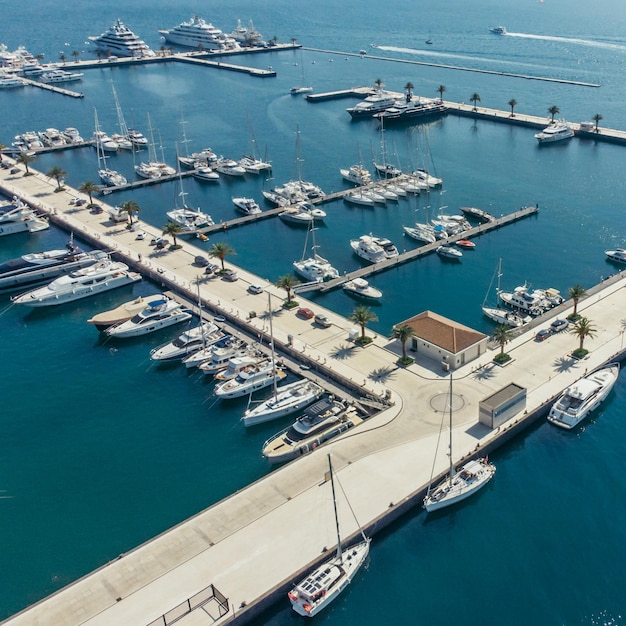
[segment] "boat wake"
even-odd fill
[[[609,50],[626,52],[626,45],[600,41],[576,38],[561,37],[557,36],[539,35],[524,33],[517,33],[509,32],[504,36],[529,39],[572,44]]]

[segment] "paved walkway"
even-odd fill
[[[221,619],[212,603],[186,614],[176,622],[183,626],[202,626],[226,622],[277,590],[281,593],[328,548],[333,549],[334,531],[329,486],[322,481],[327,467],[326,454],[332,450],[334,467],[361,525],[380,529],[387,517],[422,490],[430,480],[449,381],[437,364],[421,361],[405,369],[395,367],[400,346],[379,335],[368,349],[356,348],[346,340],[351,324],[330,311],[333,327],[322,330],[284,310],[274,320],[274,330],[282,340],[293,334],[294,342],[314,360],[332,362],[332,366],[358,381],[371,393],[381,395],[389,388],[395,404],[335,441],[265,477],[3,623],[13,626],[92,626],[165,624],[160,618],[211,583],[230,600],[230,612]],[[495,441],[503,434],[477,424],[479,401],[512,381],[527,388],[528,412],[556,396],[561,390],[588,371],[623,351],[626,302],[626,277],[615,275],[579,304],[579,311],[593,321],[598,334],[584,343],[591,355],[579,362],[568,356],[578,339],[564,332],[538,344],[533,340],[534,331],[523,333],[506,346],[514,361],[504,368],[491,364],[491,352],[455,371],[454,437],[455,461]],[[130,254],[142,254],[145,264],[189,288],[200,270],[189,264],[196,252],[188,243],[178,252],[155,253],[147,240],[139,241],[121,225],[111,226],[104,214],[95,216],[84,210],[72,212],[67,193],[52,193],[56,183],[39,176],[13,177],[0,170],[0,185],[11,192],[20,189],[32,200],[54,208],[78,227]],[[242,280],[232,284],[215,279],[202,283],[203,296],[245,319],[251,310],[262,311],[266,299],[245,293],[247,282],[264,282],[241,270]],[[345,536],[357,532],[357,526],[340,501],[341,523]],[[447,466],[446,447],[443,443],[436,454],[435,473],[444,472]],[[268,290],[282,302],[285,294],[268,285]],[[261,328],[268,322],[255,317],[251,322]],[[572,308],[562,307],[561,316]]]

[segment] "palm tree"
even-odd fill
[[[474,105],[473,111],[477,111],[477,102],[480,102],[481,100],[480,96],[477,92],[473,93],[471,97],[470,96],[470,101],[472,101]]]
[[[59,58],[64,65],[67,58],[65,54],[62,52],[61,54],[60,52]]]
[[[582,317],[576,321],[574,325],[570,328],[570,332],[575,335],[579,338],[580,342],[578,350],[582,352],[583,350],[584,339],[587,337],[591,338],[595,336],[596,330],[592,323],[586,317]]]
[[[361,328],[361,341],[365,340],[365,327],[367,323],[379,321],[378,318],[374,312],[369,308],[363,305],[358,305],[353,311],[348,318],[349,320],[358,324]]]
[[[177,247],[177,237],[183,230],[182,226],[178,223],[170,220],[165,225],[162,230],[162,234],[172,236],[173,242],[174,247]]]
[[[0,142],[0,163],[2,162],[3,158],[3,156],[2,151],[8,148],[7,147],[5,144],[4,144]]]
[[[574,304],[574,309],[572,315],[574,318],[577,314],[577,308],[579,300],[585,297],[587,294],[586,290],[580,285],[577,284],[569,289],[569,297],[573,300]]]
[[[101,189],[97,184],[90,181],[86,181],[80,184],[79,190],[81,193],[85,193],[88,195],[90,204],[93,204],[93,200],[92,195]]]
[[[510,117],[515,117],[514,110],[515,106],[517,105],[517,101],[515,99],[511,99],[508,103],[511,109],[511,113]]]
[[[445,86],[443,85],[439,85],[438,89],[437,87],[437,92],[438,92],[440,96],[440,100],[443,100],[443,93],[447,90]]]
[[[416,335],[415,331],[412,327],[407,324],[403,324],[399,326],[394,326],[392,333],[391,338],[396,339],[400,341],[402,345],[402,360],[407,362],[406,344],[408,340]]]
[[[41,62],[45,57],[45,55],[41,53],[37,53],[39,54],[34,55],[34,59],[38,62]]]
[[[160,51],[161,56],[164,57],[165,55],[166,48],[165,45],[161,45],[159,49]]]
[[[20,152],[16,158],[16,161],[24,165],[26,170],[26,175],[30,174],[28,164],[34,161],[36,159],[30,155],[25,152]]]
[[[295,285],[299,284],[297,279],[291,274],[287,274],[280,277],[276,283],[276,286],[287,291],[287,303],[291,302],[291,294],[292,290]]]
[[[291,42],[293,47],[294,46],[295,48],[296,43],[296,39],[295,37],[291,37]]]
[[[595,132],[598,133],[599,131],[598,126],[599,120],[600,122],[603,118],[603,116],[602,115],[597,113],[592,118],[595,123]]]
[[[221,269],[224,270],[224,260],[227,256],[232,254],[236,254],[235,250],[228,243],[224,242],[216,242],[211,248],[208,253],[210,257],[215,257],[219,259],[221,263]]]
[[[74,59],[76,63],[78,62],[78,58],[80,54],[77,50],[73,50],[75,51],[72,51],[71,55]]]
[[[495,342],[501,347],[500,356],[501,358],[504,354],[504,348],[506,344],[510,341],[511,337],[511,327],[502,324],[497,326],[494,331],[493,336]]]
[[[104,54],[102,50],[98,49],[96,51],[96,55],[98,59],[99,63],[100,62]]]
[[[133,214],[141,212],[140,206],[134,201],[130,200],[123,202],[120,206],[121,212],[126,212],[128,215],[128,219],[129,225],[132,225],[133,219]]]
[[[551,124],[552,122],[553,124],[555,115],[559,114],[560,110],[558,106],[554,105],[550,107],[549,106],[548,112],[551,116]]]
[[[406,98],[407,102],[410,102],[412,97],[412,91],[414,87],[413,83],[409,81],[409,82],[406,83],[404,88],[406,92]]]
[[[379,92],[382,89],[383,83],[382,79],[378,78],[374,81],[374,83],[376,88]]]
[[[198,52],[203,52],[204,50],[204,45],[201,43],[199,43],[197,47],[198,48]]]
[[[46,174],[47,178],[54,178],[57,182],[57,191],[62,190],[61,184],[61,180],[65,177],[67,173],[61,167],[54,166]]]

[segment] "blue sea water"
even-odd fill
[[[184,6],[156,1],[81,3],[81,11],[41,0],[34,21],[31,4],[1,3],[5,25],[0,40],[11,50],[21,44],[52,61],[75,50],[88,59],[87,36],[100,33],[119,17],[156,49],[161,45],[156,31],[198,14],[226,30],[251,19],[265,36],[288,42],[293,36],[307,48],[353,52],[365,49],[377,56],[595,83],[598,88],[477,73],[307,50],[245,57],[246,64],[277,69],[275,80],[177,65],[86,70],[82,83],[85,99],[72,100],[33,89],[0,92],[0,143],[25,130],[72,126],[89,136],[96,106],[101,126],[112,133],[117,122],[111,90],[113,81],[128,122],[146,131],[148,112],[171,163],[184,126],[191,150],[210,145],[217,153],[237,158],[254,147],[273,161],[273,180],[225,181],[214,187],[186,179],[187,200],[220,220],[234,218],[231,195],[251,195],[298,175],[297,152],[303,176],[331,191],[343,188],[338,169],[380,155],[382,137],[373,121],[351,122],[343,100],[312,104],[287,92],[303,76],[319,92],[382,81],[398,92],[411,80],[417,94],[434,97],[443,83],[447,100],[466,101],[477,91],[483,106],[505,109],[513,97],[518,112],[542,115],[554,104],[569,121],[584,121],[599,113],[607,127],[626,129],[625,96],[626,20],[621,3],[552,0],[524,2],[390,2],[322,2],[296,8],[289,1],[189,3]],[[27,312],[0,302],[3,368],[0,455],[0,555],[0,618],[6,617],[269,472],[260,454],[261,444],[281,423],[245,430],[237,420],[246,405],[214,403],[211,383],[178,367],[153,367],[148,358],[150,348],[176,334],[176,330],[126,343],[108,344],[85,322],[92,314],[159,287],[146,283],[53,310]],[[580,431],[565,434],[542,423],[493,455],[499,471],[495,480],[475,501],[431,518],[417,510],[374,539],[368,569],[317,621],[340,624],[408,623],[453,624],[624,624],[625,483],[621,469],[626,385],[621,379],[607,402]],[[425,165],[444,178],[443,192],[372,210],[333,203],[317,237],[321,250],[341,271],[358,267],[347,240],[369,231],[389,237],[405,249],[415,244],[402,236],[401,226],[443,207],[478,206],[498,215],[537,202],[540,214],[479,238],[477,250],[455,267],[431,256],[372,278],[385,293],[373,329],[388,334],[393,324],[427,308],[489,333],[492,327],[479,310],[500,257],[503,264],[503,288],[530,282],[566,291],[572,284],[592,285],[616,269],[604,259],[603,249],[624,245],[624,149],[580,140],[539,150],[530,130],[450,117],[431,123],[385,130],[386,153],[405,168]],[[271,281],[287,272],[304,247],[304,233],[272,219],[222,235],[238,251],[233,261]],[[133,198],[142,208],[141,218],[159,227],[176,199],[176,185],[162,185],[115,196],[115,202]],[[37,158],[38,170],[60,165],[74,187],[96,175],[95,153],[88,148]],[[52,229],[44,234],[0,238],[0,261],[26,252],[63,246],[68,235]],[[313,298],[321,305],[348,315],[355,303],[340,291]],[[295,619],[285,601],[258,623],[287,624]],[[131,155],[113,156],[115,168],[132,173]],[[491,36],[488,27],[503,23],[511,35]]]

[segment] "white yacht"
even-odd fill
[[[372,182],[371,174],[368,170],[359,165],[353,165],[346,169],[340,169],[340,172],[343,178],[349,182],[359,185],[366,185]]]
[[[191,311],[184,308],[180,303],[166,297],[148,302],[143,309],[128,320],[107,328],[105,332],[109,337],[118,338],[127,338],[141,336],[191,319],[192,315]]]
[[[65,273],[95,264],[99,260],[106,257],[106,253],[98,250],[90,253],[84,252],[70,241],[64,249],[57,249],[36,253],[29,253],[0,264],[0,292],[6,292],[19,289],[27,290],[43,283],[48,282]]]
[[[234,50],[240,47],[237,41],[233,38],[224,34],[219,28],[197,16],[193,16],[189,21],[183,22],[174,28],[159,30],[159,32],[167,42],[184,47],[191,47],[200,50]]]
[[[41,74],[38,79],[40,82],[47,83],[53,83],[74,82],[82,79],[83,73],[77,72],[72,72],[60,69],[55,69]]]
[[[286,462],[310,452],[325,442],[362,423],[362,419],[354,407],[332,397],[325,397],[303,411],[303,414],[295,420],[293,424],[281,431],[265,442],[262,453],[271,465]]]
[[[84,142],[83,138],[75,127],[67,127],[61,133],[65,140],[67,144],[78,144]]]
[[[214,222],[210,215],[204,213],[199,209],[195,210],[185,207],[174,209],[167,212],[168,219],[180,225],[182,229],[182,234],[196,234],[213,225]]]
[[[246,172],[244,168],[236,161],[231,159],[225,158],[219,158],[215,164],[215,168],[219,173],[230,176],[244,176]]]
[[[44,145],[52,147],[61,147],[66,145],[66,142],[63,136],[59,130],[51,127],[44,130],[39,133],[40,138]]]
[[[552,407],[547,418],[550,422],[565,429],[572,429],[581,422],[604,401],[617,380],[620,368],[619,363],[612,363],[595,371],[580,379],[566,389]]]
[[[248,395],[254,392],[267,387],[285,378],[287,374],[275,365],[272,359],[268,359],[266,362],[243,369],[235,378],[222,382],[215,387],[215,395],[221,399],[231,399]]]
[[[360,278],[355,278],[347,282],[342,285],[343,290],[350,294],[352,294],[370,300],[378,300],[382,298],[382,291],[370,285],[367,280]]]
[[[134,146],[138,147],[142,147],[148,145],[148,141],[146,137],[139,130],[135,129],[129,128],[127,133],[127,137]]]
[[[394,105],[399,96],[385,91],[381,88],[376,91],[354,106],[346,109],[352,118],[359,118],[372,117],[377,113],[389,107]]]
[[[243,26],[240,19],[237,20],[237,25],[229,35],[242,46],[263,46],[265,43],[261,34],[255,27],[251,19],[247,27]]]
[[[135,272],[130,272],[128,266],[123,263],[113,261],[107,258],[93,265],[76,270],[67,275],[60,276],[46,286],[33,290],[12,298],[13,303],[34,307],[42,307],[62,304],[91,296],[142,280],[141,275]]]
[[[534,316],[538,316],[553,305],[546,299],[545,291],[537,290],[530,292],[526,284],[515,288],[513,292],[508,292],[500,291],[498,295],[500,299],[508,305],[525,312],[529,313]]]
[[[374,195],[368,190],[364,190],[359,188],[359,189],[349,192],[343,197],[343,200],[348,203],[363,206],[373,207],[376,204]]]
[[[522,327],[532,321],[532,317],[529,315],[523,315],[509,309],[504,309],[496,307],[482,306],[482,310],[485,315],[486,316],[497,323],[503,325],[507,325],[516,328]]]
[[[157,294],[150,296],[140,296],[132,300],[126,302],[112,309],[101,312],[88,319],[87,323],[94,325],[100,331],[104,331],[111,326],[122,323],[130,319],[135,315],[149,306],[151,302],[163,300],[166,297],[162,294]]]
[[[436,252],[440,257],[449,259],[454,260],[460,260],[463,255],[461,251],[455,248],[450,245],[443,244],[436,248]]]
[[[406,235],[418,241],[426,243],[433,243],[437,239],[434,228],[432,225],[424,223],[416,223],[413,227],[403,226],[403,229]]]
[[[258,204],[254,199],[245,197],[233,197],[232,201],[237,210],[241,211],[245,215],[252,215],[262,213],[261,209]]]
[[[337,536],[337,543],[336,552],[331,558],[326,560],[311,572],[288,593],[288,597],[295,612],[304,617],[312,617],[316,615],[331,603],[351,582],[366,560],[369,553],[370,539],[361,531],[361,540],[347,548],[342,545],[336,493],[334,473],[330,454],[328,454],[329,470]],[[341,492],[346,496],[342,486]]]
[[[264,171],[272,169],[271,163],[256,158],[252,156],[244,155],[238,164],[248,173],[255,174],[259,174]]]
[[[276,387],[272,396],[254,407],[246,410],[242,419],[243,423],[247,427],[267,422],[300,410],[320,398],[324,391],[322,387],[313,381],[306,379],[302,379],[280,387]]]
[[[24,87],[25,83],[19,78],[14,76],[4,75],[0,75],[0,89]]]
[[[235,356],[243,354],[248,351],[252,354],[251,348],[241,340],[236,338],[231,335],[227,335],[213,343],[208,345],[186,357],[182,361],[186,368],[199,367],[203,366],[202,372],[206,374],[211,373],[213,374],[227,366],[229,359]],[[206,371],[213,367],[213,371]]]
[[[152,57],[156,56],[155,52],[148,47],[146,43],[142,40],[117,18],[113,26],[98,36],[89,36],[88,39],[94,44],[96,48],[108,54],[126,57]]]
[[[296,206],[295,207],[287,209],[279,214],[280,219],[285,222],[296,225],[310,226],[314,221],[314,216],[309,212]]]
[[[626,263],[626,249],[618,248],[612,250],[605,250],[605,254],[609,259],[617,262]]]
[[[371,263],[376,263],[381,262],[387,259],[387,255],[382,247],[376,242],[374,237],[370,235],[363,235],[357,239],[350,240],[350,243],[352,249],[359,257]]]
[[[220,178],[218,172],[214,171],[211,167],[207,166],[202,166],[200,167],[196,167],[193,172],[193,177],[197,179],[202,181],[213,182],[219,182]]]
[[[216,371],[212,364],[200,364],[199,369],[206,375],[213,374],[216,381],[226,381],[235,379],[242,371],[256,367],[265,367],[269,361],[265,355],[252,351],[252,353],[236,354],[229,359],[226,364]]]
[[[169,361],[177,359],[182,359],[190,354],[199,350],[206,345],[208,341],[217,341],[226,336],[213,322],[204,322],[199,325],[191,328],[185,331],[172,341],[153,349],[150,353],[150,358],[155,361]]]
[[[539,144],[549,143],[561,141],[569,139],[575,135],[574,131],[566,122],[553,122],[542,130],[540,133],[535,134],[535,138],[538,140]]]
[[[9,204],[7,208],[2,207],[2,213],[0,213],[0,236],[2,236],[24,232],[32,233],[41,231],[49,228],[49,224],[48,220],[38,215],[33,209],[19,200],[14,199],[12,204]]]

